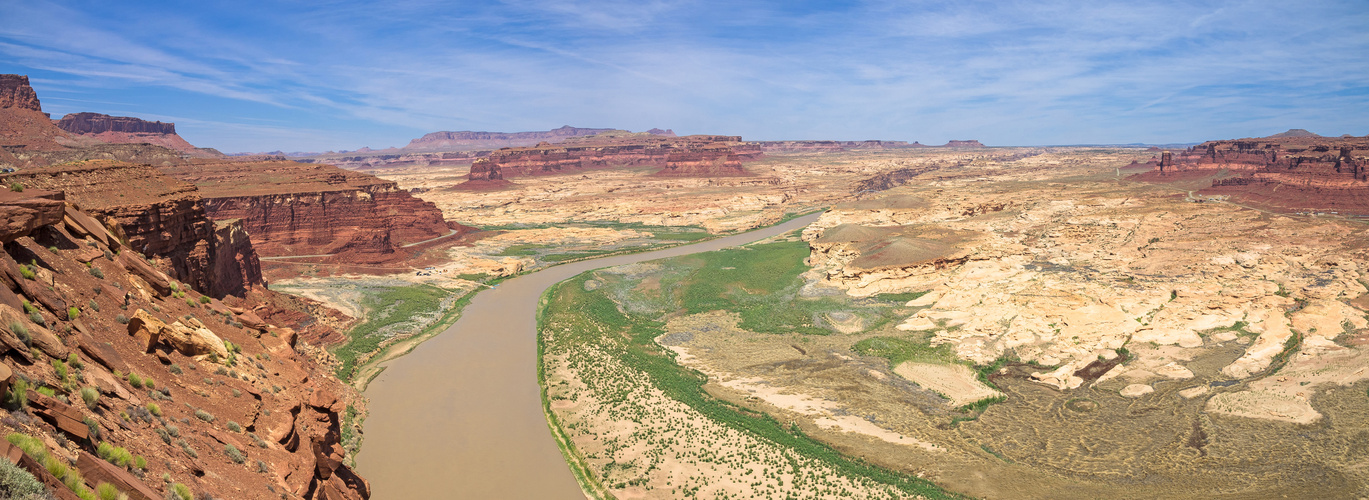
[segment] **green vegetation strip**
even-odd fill
[[[622,313],[615,302],[601,294],[584,291],[590,272],[554,286],[539,316],[539,374],[542,379],[544,409],[556,435],[564,436],[551,411],[546,396],[546,379],[541,367],[548,349],[546,331],[556,331],[554,342],[558,344],[595,343],[626,365],[648,375],[655,387],[714,421],[767,440],[809,458],[828,464],[845,475],[865,478],[928,498],[960,498],[921,478],[880,467],[842,454],[823,443],[808,436],[795,425],[783,425],[768,414],[759,414],[740,406],[714,398],[702,388],[707,381],[703,373],[675,364],[674,354],[655,343],[653,339],[663,333],[663,323]],[[792,254],[798,245],[770,244],[750,247],[756,253],[748,258],[738,258],[738,250],[713,252],[702,258],[719,258],[735,266],[745,266],[746,273],[736,275],[746,277],[747,295],[776,291],[780,283],[796,276]],[[761,318],[774,303],[769,301],[752,303],[742,299],[741,292],[726,285],[740,280],[711,281],[708,276],[696,276],[691,287],[700,287],[685,294],[689,311],[725,309],[741,305],[743,316],[756,326],[783,330],[784,320],[777,322]],[[569,442],[562,442],[563,452],[573,463],[578,454]],[[707,266],[708,273],[726,271]]]
[[[427,284],[413,286],[391,287],[369,295],[362,303],[371,313],[367,320],[356,326],[348,333],[349,340],[333,349],[333,353],[341,363],[335,374],[342,380],[350,382],[359,371],[356,359],[366,354],[375,353],[374,358],[382,357],[381,345],[391,337],[381,332],[388,327],[412,321],[413,316],[423,314],[433,314],[441,311],[441,302],[451,295],[454,291]],[[420,335],[439,332],[453,322],[474,294],[469,293],[462,297],[436,321],[424,328]]]

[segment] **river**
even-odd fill
[[[370,414],[365,423],[363,451],[357,457],[358,472],[370,481],[375,500],[424,499],[577,499],[584,497],[551,435],[542,410],[536,370],[536,313],[540,297],[548,287],[588,270],[722,249],[803,228],[817,219],[820,214],[812,214],[774,226],[694,244],[637,254],[601,258],[555,266],[511,279],[476,295],[457,322],[407,355],[387,363],[387,368],[367,387]]]

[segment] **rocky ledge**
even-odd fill
[[[463,226],[447,223],[434,205],[414,197],[393,182],[327,165],[306,164],[286,161],[240,162],[206,160],[162,168],[163,172],[197,186],[205,199],[205,211],[215,220],[237,219],[251,236],[253,245],[262,256],[344,256],[350,262],[367,263],[384,262],[408,257],[401,249],[411,245],[472,230]]]

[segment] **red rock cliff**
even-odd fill
[[[546,131],[518,132],[513,133],[464,131],[455,132],[449,131],[433,132],[413,140],[402,149],[408,151],[458,151],[534,145],[541,141],[556,142],[573,137],[589,136],[613,130],[609,129],[580,128],[568,126]]]
[[[158,121],[148,121],[133,117],[124,117],[85,112],[69,114],[53,122],[58,128],[78,136],[88,137],[107,143],[136,144],[143,143],[156,145],[176,150],[197,157],[220,157],[215,150],[194,147],[175,132],[175,123],[166,123]]]
[[[6,74],[0,74],[0,108],[15,108],[41,112],[41,105],[36,93],[29,83],[28,77],[24,75]]]
[[[93,214],[125,240],[132,249],[153,259],[162,270],[200,291],[221,297],[225,294],[243,295],[245,287],[262,284],[259,269],[233,269],[230,261],[216,262],[219,252],[213,223],[206,214],[203,201],[195,186],[164,175],[152,167],[107,160],[94,160],[56,166],[26,169],[0,178],[5,183],[17,182],[29,187],[64,192],[67,200]],[[257,276],[258,280],[241,283],[242,287],[228,286],[218,280],[220,269],[232,275]],[[240,242],[231,247],[236,251],[251,253],[250,243]],[[255,257],[242,257],[242,261],[255,266]]]
[[[405,245],[416,243],[471,229],[446,222],[434,204],[415,198],[393,182],[331,166],[281,161],[246,163],[205,161],[164,168],[164,172],[198,186],[205,196],[207,213],[215,219],[240,219],[258,252],[265,256],[346,255],[355,262],[378,262],[405,257],[395,253]]]
[[[760,146],[741,142],[741,137],[701,135],[678,137],[643,133],[637,134],[626,133],[618,135],[600,136],[570,139],[556,145],[544,143],[529,148],[507,148],[495,151],[473,163],[467,183],[480,183],[510,177],[567,173],[588,169],[651,166],[662,167],[655,175],[712,177],[750,175],[741,164],[764,156]]]

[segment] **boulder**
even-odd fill
[[[28,321],[28,317],[12,307],[0,304],[0,329],[9,329],[10,324],[22,324],[29,333],[30,344],[53,358],[66,359],[69,351],[59,338],[46,328]]]
[[[193,328],[182,324],[178,321],[165,326],[162,330],[160,337],[179,352],[188,356],[204,356],[215,355],[220,359],[226,359],[229,354],[221,338],[206,328]]]
[[[163,497],[143,482],[123,468],[115,466],[106,461],[82,451],[79,455],[76,465],[87,482],[91,484],[108,483],[114,486],[131,500],[159,500]]]
[[[171,291],[172,280],[165,274],[155,269],[140,257],[126,251],[120,253],[116,259],[117,263],[133,274],[137,276],[154,288],[159,295],[168,295]]]

